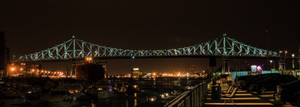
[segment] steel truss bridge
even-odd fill
[[[115,48],[109,47],[96,44],[77,39],[73,35],[72,39],[66,41],[62,43],[47,49],[32,53],[21,56],[16,61],[23,61],[27,62],[34,61],[42,61],[61,60],[65,60],[82,59],[89,56],[92,57],[102,58],[123,57],[171,57],[194,56],[206,56],[243,57],[279,57],[279,55],[276,51],[272,51],[258,48],[248,45],[231,38],[225,34],[221,37],[217,38],[214,40],[209,41],[194,45],[181,48],[168,49],[150,50],[138,50]]]

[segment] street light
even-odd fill
[[[270,60],[271,72],[272,74],[273,64],[273,60]]]
[[[15,67],[10,67],[10,71],[14,72],[16,69]]]
[[[285,55],[289,53],[288,52],[286,49],[284,52]]]
[[[24,67],[23,69],[21,66],[20,71],[24,71]]]
[[[295,62],[294,57],[295,59],[295,54],[292,54],[292,59],[293,57],[292,62],[292,69],[295,70]]]

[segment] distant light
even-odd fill
[[[137,97],[137,93],[134,93],[134,97]]]
[[[137,57],[133,56],[132,55],[131,59],[135,59]]]
[[[251,65],[251,70],[252,72],[256,72],[257,70],[257,65]]]
[[[225,72],[226,75],[229,75],[231,73],[229,72]]]
[[[112,87],[111,89],[110,87],[108,91],[112,93],[113,91]]]
[[[187,86],[186,89],[191,90],[193,88],[191,86]]]
[[[29,94],[30,94],[33,92],[31,91],[26,92]]]
[[[273,60],[270,60],[270,63],[273,63]]]
[[[295,54],[292,54],[293,59],[295,56]]]
[[[157,99],[155,97],[151,97],[150,100],[152,102],[153,102]]]
[[[158,73],[153,72],[152,74],[152,78],[156,78],[157,74]]]
[[[165,93],[165,96],[168,97],[169,95],[169,93]]]
[[[259,72],[263,71],[262,66],[258,65],[260,66],[257,66],[257,71],[259,71]]]
[[[72,94],[74,93],[74,90],[68,90],[69,93]]]
[[[90,56],[85,58],[86,62],[92,62],[93,60],[94,59]]]
[[[19,65],[25,66],[26,64],[27,63],[22,63]]]
[[[96,105],[95,104],[91,104],[91,107],[96,107]]]
[[[286,50],[283,52],[286,54],[288,54],[288,51]]]
[[[133,71],[139,71],[141,69],[137,68],[133,68]]]
[[[15,67],[11,67],[10,70],[11,71],[13,72],[17,69]]]

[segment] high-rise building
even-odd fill
[[[4,36],[4,32],[0,32],[0,79],[3,75],[4,76],[6,68],[6,60],[5,62],[6,58],[6,49]]]

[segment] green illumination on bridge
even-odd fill
[[[41,51],[24,55],[19,57],[18,61],[35,61],[58,60],[82,59],[88,56],[97,57],[125,57],[132,58],[134,55],[134,58],[139,57],[157,57],[162,56],[166,57],[171,56],[223,56],[246,57],[277,57],[280,55],[276,51],[272,51],[258,48],[245,44],[234,39],[230,38],[226,35],[223,36],[214,40],[209,41],[194,45],[181,48],[172,49],[150,50],[136,50],[116,48],[108,47],[99,45],[81,40],[77,39],[74,37],[71,39],[55,46]]]

